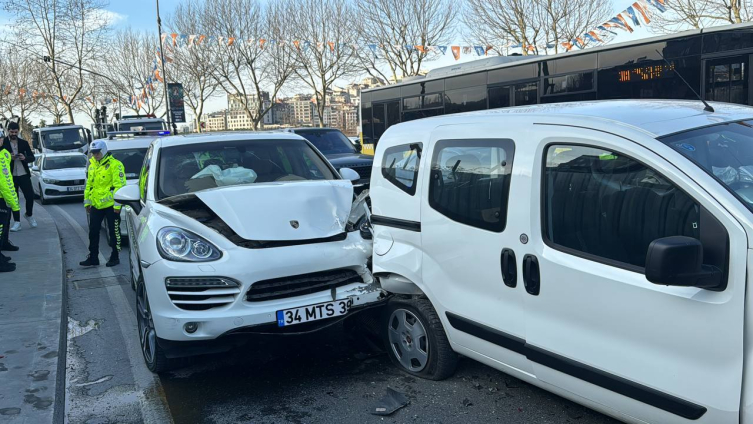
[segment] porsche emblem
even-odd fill
[[[293,229],[298,229],[299,227],[299,222],[295,220],[291,220],[289,223]]]

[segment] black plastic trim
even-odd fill
[[[393,218],[376,215],[371,215],[371,225],[379,225],[401,229],[417,232],[421,232],[421,223],[416,221],[412,221]]]
[[[655,389],[559,355],[529,344],[525,340],[464,318],[450,312],[446,312],[447,319],[453,328],[491,343],[526,356],[531,361],[635,400],[684,418],[695,421],[707,412],[707,408]]]

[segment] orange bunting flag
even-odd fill
[[[300,49],[300,41],[298,40],[294,40],[293,43],[296,49]]]
[[[176,46],[177,44],[177,39],[178,35],[177,33],[173,33],[171,34],[170,34],[173,41],[173,46]]]
[[[485,49],[485,55],[488,55],[488,52],[492,50],[493,50],[493,46],[489,45],[487,45]]]
[[[615,16],[617,17],[615,18],[619,19],[626,29],[631,33],[633,32],[633,31],[632,27],[629,26],[627,22],[624,18],[621,13]]]
[[[327,42],[328,46],[329,45],[331,53],[332,52],[334,52],[335,48],[334,49],[335,43],[333,42]]]
[[[168,35],[167,33],[163,33],[161,36],[161,44],[163,45],[165,44],[165,40]]]
[[[648,16],[648,14],[644,8],[637,2],[636,2],[631,6],[641,14],[646,24],[650,24],[650,19]]]
[[[199,35],[198,38],[198,40],[196,44],[198,45],[202,44],[202,43],[206,38],[206,36],[204,35]]]
[[[19,91],[19,95],[22,97],[26,95],[26,89],[22,88],[20,88]]]
[[[575,46],[570,42],[562,42],[561,45],[567,50],[565,51],[570,51]]]
[[[235,40],[235,38],[233,37],[229,37],[228,40],[228,44],[226,45],[231,46],[234,44]]]
[[[426,50],[424,46],[422,45],[417,45],[413,47],[421,53],[426,53]]]
[[[261,49],[264,49],[264,46],[266,42],[266,39],[259,39],[259,45]]]
[[[598,36],[595,31],[591,31],[587,33],[593,37],[593,38],[599,42],[603,42]]]
[[[460,46],[451,46],[451,50],[454,57],[456,61],[459,60],[460,56]]]

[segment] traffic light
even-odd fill
[[[107,109],[105,105],[101,106],[100,118],[100,122],[102,123],[106,123],[107,119]]]

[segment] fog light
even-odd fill
[[[188,333],[190,334],[195,332],[198,328],[198,323],[194,322],[189,322],[184,325],[184,330]]]

